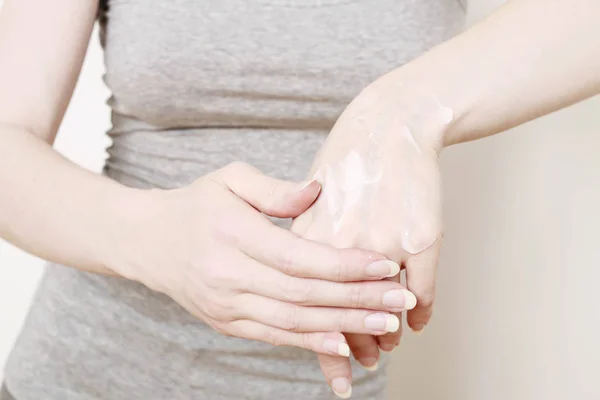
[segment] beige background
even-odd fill
[[[596,282],[600,282],[600,249],[597,230],[600,225],[600,156],[600,99],[596,98],[495,137],[449,149],[444,152],[446,239],[440,266],[438,305],[435,320],[420,337],[407,333],[395,355],[390,377],[390,399],[459,400],[600,399],[600,345],[596,342],[600,335],[600,291],[596,290]],[[109,123],[105,100],[109,94],[101,83],[102,57],[95,35],[76,93],[60,132],[57,149],[86,168],[100,170],[108,141],[103,134]],[[0,242],[0,365],[3,363],[21,324],[42,269],[40,261]],[[470,19],[477,20],[502,1],[471,0]]]

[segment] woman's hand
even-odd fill
[[[396,301],[405,303],[398,311],[408,310],[408,323],[413,330],[421,331],[430,319],[434,295],[436,267],[442,236],[440,176],[438,166],[438,156],[443,131],[452,119],[452,112],[438,102],[434,96],[416,92],[388,77],[383,77],[366,89],[352,102],[340,117],[314,163],[311,175],[322,184],[322,193],[314,204],[293,222],[292,230],[305,238],[329,244],[339,248],[359,248],[375,251],[404,266],[406,270],[407,289],[416,295],[417,301],[407,292],[398,292]],[[346,334],[347,340],[356,359],[367,368],[376,368],[380,348],[389,352],[399,343],[401,330],[381,336]],[[350,391],[351,373],[349,361],[335,356],[320,356],[321,366],[335,392],[343,397]],[[399,275],[392,278],[398,284]]]
[[[126,238],[119,251],[121,261],[112,264],[123,266],[117,271],[128,278],[138,280],[153,289],[167,294],[191,313],[224,334],[279,345],[289,345],[309,349],[322,354],[349,355],[349,349],[340,331],[381,335],[398,330],[400,320],[389,312],[397,310],[395,304],[385,302],[386,294],[401,289],[399,283],[380,280],[399,273],[399,265],[374,252],[350,249],[341,250],[305,239],[272,224],[264,214],[283,218],[296,217],[310,206],[318,195],[321,186],[314,180],[305,185],[284,182],[267,177],[245,164],[235,163],[204,177],[187,187],[178,190],[150,192],[139,204],[144,210],[137,225],[124,227]]]

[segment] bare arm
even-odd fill
[[[439,46],[413,62],[392,72],[382,79],[392,79],[406,82],[439,98],[443,104],[453,109],[456,121],[444,135],[443,144],[449,145],[479,138],[497,133],[585,99],[600,92],[600,2],[593,0],[513,0],[463,34]]]
[[[36,0],[7,0],[0,14],[0,103],[0,236],[28,251],[45,259],[97,272],[112,273],[98,249],[108,247],[112,239],[107,233],[114,232],[119,223],[116,219],[130,196],[124,195],[131,191],[103,177],[84,170],[60,156],[51,146],[77,80],[94,22],[98,1],[59,0],[51,2]]]
[[[399,305],[382,302],[383,294],[393,290],[404,290],[400,283],[381,281],[385,277],[400,273],[398,265],[373,252],[351,249],[340,250],[301,238],[272,224],[264,214],[285,218],[296,217],[314,202],[321,187],[315,182],[297,184],[271,178],[242,163],[234,163],[197,179],[193,184],[171,191],[130,189],[78,167],[58,155],[50,146],[72,92],[82,61],[94,20],[97,2],[81,0],[8,0],[0,16],[0,219],[0,236],[38,256],[80,269],[117,275],[140,282],[153,289],[167,294],[192,314],[220,332],[230,335],[275,344],[296,346],[322,353],[348,356],[347,346],[340,331],[379,334],[398,329],[399,321],[391,314]]]
[[[438,153],[446,146],[494,134],[574,103],[600,92],[600,2],[596,0],[513,0],[468,31],[438,46],[424,55],[376,80],[357,96],[340,117],[314,162],[311,176],[317,177],[323,185],[323,192],[315,204],[294,222],[294,230],[306,237],[343,247],[358,247],[376,251],[406,266],[407,288],[417,296],[417,306],[407,313],[408,324],[414,331],[422,331],[430,320],[434,304],[436,268],[442,239],[441,192]],[[364,335],[346,335],[349,346],[359,362],[379,358],[379,349],[390,350],[398,344],[400,331],[370,339]],[[345,391],[352,380],[349,360],[321,354],[320,361],[325,376],[338,392]]]

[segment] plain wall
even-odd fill
[[[421,336],[406,334],[396,353],[390,375],[390,399],[433,400],[600,400],[600,344],[600,292],[597,288],[600,277],[600,209],[600,98],[597,97],[494,137],[449,148],[442,155],[444,182],[446,236],[439,267],[437,304],[433,321]],[[503,1],[469,0],[471,22],[479,19]]]
[[[434,320],[421,337],[406,333],[402,345],[395,353],[390,375],[390,399],[459,400],[600,399],[600,384],[596,381],[600,367],[600,346],[595,342],[600,335],[600,292],[595,288],[600,279],[600,254],[597,229],[600,225],[600,158],[597,154],[600,144],[600,98],[596,98],[492,138],[447,149],[443,154],[446,236],[439,272],[438,300]],[[109,95],[100,78],[103,70],[100,47],[94,33],[81,78],[59,135],[56,147],[65,155],[89,169],[100,171],[108,141],[104,134],[109,125],[108,110],[104,102]],[[42,262],[0,242],[0,366],[5,359],[23,320],[42,270]],[[475,21],[502,1],[471,0],[470,18]]]

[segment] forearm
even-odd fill
[[[494,134],[562,108],[600,92],[600,4],[597,0],[522,0],[510,2],[474,27],[410,63],[388,74],[381,79],[405,84],[419,92],[437,97],[441,103],[454,111],[454,120],[442,139],[445,146]]]
[[[82,169],[59,155],[45,142],[26,130],[0,124],[0,236],[19,247],[41,258],[86,270],[107,274],[115,274],[112,251],[123,245],[120,241],[120,236],[127,223],[125,219],[142,211],[141,205],[132,204],[138,196],[135,190],[126,188],[104,177]]]

